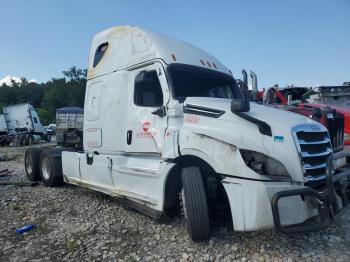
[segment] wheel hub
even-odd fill
[[[33,171],[32,164],[32,157],[30,155],[26,155],[25,160],[25,168],[28,174],[32,174],[32,169]]]
[[[49,159],[45,157],[42,162],[42,174],[45,180],[48,180],[50,178],[51,172],[51,168],[50,164]]]
[[[184,190],[183,188],[181,191],[181,199],[183,211],[185,219],[187,219],[187,213],[186,204]]]

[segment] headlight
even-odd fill
[[[247,150],[240,149],[240,152],[247,166],[251,168],[253,170],[261,175],[274,176],[284,176],[289,177],[288,171],[286,169],[282,163],[277,160],[258,152]]]

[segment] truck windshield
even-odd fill
[[[232,76],[216,71],[200,67],[181,64],[172,64],[168,66],[167,70],[172,82],[172,87],[175,98],[182,102],[188,97],[211,97],[215,98],[238,99],[244,98],[236,84],[236,82]]]

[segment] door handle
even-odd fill
[[[127,143],[129,146],[132,142],[132,130],[128,130],[127,133]]]

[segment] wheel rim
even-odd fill
[[[33,171],[32,166],[32,157],[30,155],[26,155],[25,160],[25,167],[28,174],[32,174],[32,169]]]
[[[51,168],[49,160],[47,157],[45,157],[42,162],[42,174],[45,180],[48,180],[50,178]]]
[[[187,213],[186,204],[184,190],[183,188],[181,191],[181,198],[183,211],[185,219],[187,219]]]

